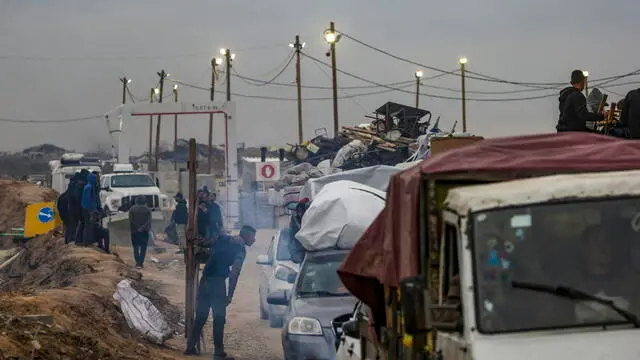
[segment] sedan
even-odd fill
[[[350,250],[337,250],[333,249],[307,253],[292,290],[280,290],[270,294],[267,300],[269,304],[287,306],[282,333],[282,343],[285,360],[305,360],[309,359],[326,360],[336,359],[336,334],[331,322],[338,316],[352,312],[357,301],[347,290],[338,277],[337,270]]]
[[[260,318],[264,320],[269,320],[270,327],[277,328],[282,327],[282,322],[286,307],[281,305],[271,305],[267,303],[267,296],[272,292],[280,290],[290,290],[294,283],[299,269],[299,265],[291,261],[290,245],[291,239],[291,234],[288,228],[282,228],[272,238],[267,253],[258,256],[256,263],[263,266],[259,287]]]

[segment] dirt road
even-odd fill
[[[261,269],[255,262],[257,256],[266,252],[271,238],[276,230],[259,230],[257,236],[256,243],[247,250],[247,255],[233,302],[228,309],[225,336],[225,350],[237,359],[248,360],[279,360],[283,358],[280,338],[281,330],[269,328],[267,322],[259,319],[258,289]],[[167,249],[164,253],[155,253],[151,248],[148,253],[145,268],[141,271],[145,279],[158,282],[160,286],[160,293],[168,298],[172,303],[183,307],[185,299],[184,277],[185,271],[181,255],[175,254],[177,247],[163,242],[158,242],[157,246]],[[207,339],[206,353],[196,358],[211,359],[212,341],[212,325],[210,321],[205,328],[205,335]],[[116,250],[125,262],[133,264],[131,250],[123,247]],[[178,337],[168,342],[169,346],[180,349],[184,349],[184,337]]]

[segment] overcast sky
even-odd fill
[[[291,50],[287,45],[298,33],[306,43],[305,52],[328,63],[322,33],[332,19],[338,29],[365,42],[420,63],[448,70],[456,69],[458,56],[469,57],[469,70],[509,80],[535,82],[565,82],[573,68],[587,69],[594,80],[639,69],[640,48],[633,46],[635,34],[640,33],[640,0],[616,0],[605,3],[593,0],[533,1],[493,0],[424,1],[330,0],[319,1],[195,0],[0,0],[0,118],[32,120],[64,119],[103,114],[121,102],[121,84],[118,79],[124,75],[132,79],[131,90],[136,97],[143,99],[158,81],[157,71],[165,69],[176,79],[208,88],[209,61],[223,45],[236,53],[235,70],[242,75],[266,80],[274,75]],[[469,130],[483,136],[553,132],[557,115],[557,96],[542,99],[516,102],[467,102]],[[236,98],[239,140],[251,145],[274,145],[297,142],[296,101]],[[103,119],[76,123],[43,125],[0,123],[0,150],[18,150],[30,145],[46,142],[82,151],[110,141]],[[338,68],[382,84],[411,80],[417,67],[377,53],[343,37],[337,48]],[[412,105],[416,99],[412,94],[394,92],[339,100],[340,123],[351,125],[367,121],[362,116],[389,100]],[[317,128],[332,130],[332,101],[307,101],[303,102],[304,134],[309,139]],[[449,126],[461,118],[460,101],[436,99],[422,96],[420,106],[442,117],[442,125]],[[232,77],[232,92],[295,99],[295,87],[249,85]],[[329,69],[303,58],[302,75],[304,85],[331,86]],[[206,142],[207,116],[183,118],[178,136]],[[141,139],[132,146],[135,153],[144,152],[147,142],[148,120],[142,117],[127,125],[128,132]],[[524,88],[468,80],[468,91],[506,91]],[[185,101],[207,101],[208,92],[181,87],[180,98]],[[469,98],[540,96],[557,92],[550,90],[501,95],[468,94]],[[449,76],[424,83],[459,89],[459,77]],[[303,89],[303,97],[331,97],[331,90]],[[371,85],[339,73],[339,86]],[[165,120],[161,138],[173,140],[173,120]],[[295,68],[291,65],[276,82],[290,83],[295,79]],[[424,92],[459,98],[459,93],[423,88]],[[339,92],[343,96],[384,89],[352,89]],[[638,84],[611,88],[622,95]],[[222,127],[218,125],[214,137],[217,143],[223,142]],[[635,76],[619,82],[640,80]],[[438,74],[425,69],[425,76]],[[620,97],[609,92],[614,101]]]

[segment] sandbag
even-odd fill
[[[334,248],[341,249],[351,249],[384,207],[385,203],[386,193],[371,187],[347,180],[342,180],[326,184],[315,197],[302,219],[301,229],[296,234],[296,238],[307,251],[315,251]]]
[[[131,285],[131,281],[126,279],[119,282],[113,297],[119,304],[123,314],[129,326],[138,331],[147,339],[152,343],[160,345],[173,336],[173,331],[169,326],[164,317],[156,307],[152,304],[150,300],[138,293]]]

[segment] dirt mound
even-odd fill
[[[14,228],[23,227],[24,223],[24,214],[26,206],[32,203],[51,201],[56,201],[58,194],[52,189],[42,187],[38,185],[25,182],[9,180],[0,180],[0,232],[4,233],[9,232]],[[12,246],[11,239],[5,238],[0,238],[0,249]]]
[[[73,245],[65,245],[63,239],[50,234],[30,240],[22,254],[4,270],[2,275],[10,280],[0,288],[0,323],[6,324],[0,335],[0,358],[67,359],[175,359],[171,355],[148,343],[129,328],[119,308],[112,297],[117,283],[125,278],[132,279],[136,288],[153,302],[168,318],[170,324],[175,325],[179,311],[157,293],[149,283],[141,280],[141,274],[133,270],[116,255],[105,254],[93,247],[77,247]],[[26,315],[51,315],[54,325],[48,325],[22,317]]]

